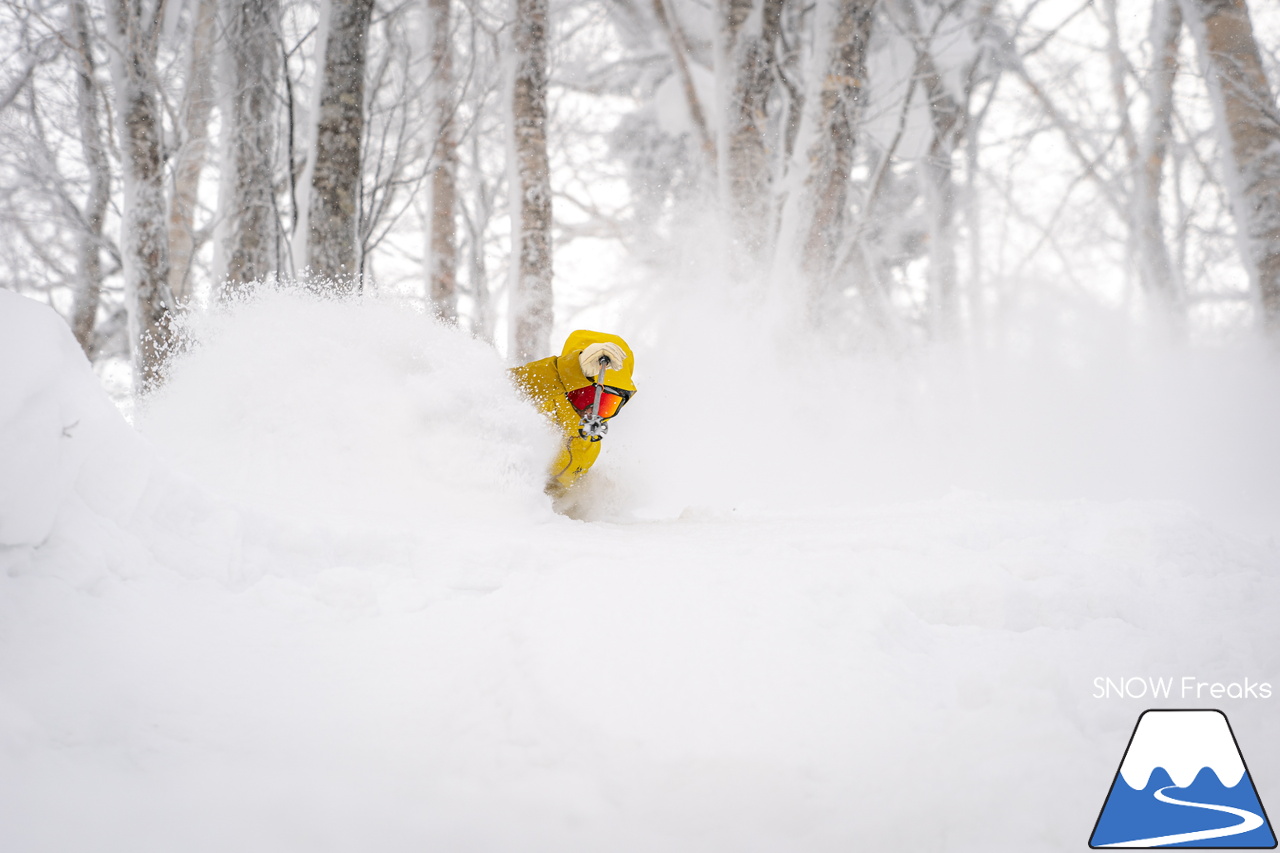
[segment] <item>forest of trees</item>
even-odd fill
[[[0,103],[0,285],[51,302],[92,360],[128,359],[140,391],[162,380],[176,311],[239,296],[256,281],[291,280],[342,295],[371,289],[404,294],[519,359],[545,356],[566,286],[555,259],[575,246],[618,280],[595,283],[589,299],[671,275],[691,239],[720,258],[726,279],[748,299],[786,290],[802,319],[844,346],[989,343],[1009,314],[1030,305],[1067,315],[1085,305],[1125,317],[1136,333],[1187,342],[1280,333],[1280,10],[1237,0],[324,0],[4,0]]]

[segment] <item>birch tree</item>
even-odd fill
[[[370,32],[369,67],[366,77],[366,118],[363,134],[358,226],[360,278],[376,283],[374,263],[380,245],[390,236],[405,213],[420,207],[419,190],[426,186],[429,203],[432,141],[430,111],[424,108],[431,85],[430,51],[422,49],[427,40],[422,31],[411,26],[421,17],[410,13],[423,11],[421,3],[395,8],[380,17],[380,27]],[[404,269],[402,279],[420,291],[422,276]]]
[[[83,228],[79,236],[77,267],[78,277],[70,324],[77,340],[89,359],[94,358],[94,333],[103,284],[101,253],[105,218],[110,200],[110,167],[100,109],[100,91],[96,73],[90,15],[85,0],[69,0],[81,148],[88,173],[88,195],[82,212]]]
[[[907,33],[914,45],[917,56],[917,76],[927,98],[931,134],[928,152],[922,167],[928,208],[929,243],[929,328],[934,337],[951,338],[957,333],[959,319],[955,223],[954,152],[963,133],[966,115],[964,107],[948,89],[934,55],[934,41],[938,28],[948,18],[945,11],[939,11],[931,32],[927,34],[923,31],[914,0],[898,0]]]
[[[1230,197],[1243,259],[1260,306],[1263,326],[1271,334],[1280,334],[1280,111],[1262,64],[1245,0],[1182,0],[1184,13],[1196,41],[1204,65],[1224,154],[1225,186]]]
[[[510,356],[521,362],[542,357],[550,350],[550,334],[553,321],[552,257],[552,198],[547,142],[547,44],[549,0],[516,0],[513,27],[513,77],[511,91],[511,147],[509,158],[512,229],[512,277],[510,303]]]
[[[494,59],[502,54],[502,43],[495,26],[491,28],[477,18],[474,6],[469,6],[468,85],[463,93],[468,118],[463,143],[457,150],[462,161],[465,191],[458,195],[458,207],[465,240],[462,252],[466,259],[467,295],[471,298],[470,329],[473,335],[487,341],[494,342],[497,309],[489,281],[490,248],[504,242],[499,222],[504,211],[501,200],[508,195],[510,167],[502,168],[509,157],[509,119],[501,108],[508,96],[506,74],[495,72],[497,64]]]
[[[113,52],[111,67],[114,80],[124,188],[121,246],[130,344],[136,389],[143,394],[160,384],[164,362],[172,347],[172,329],[168,320],[173,300],[168,290],[169,262],[160,98],[155,61],[160,27],[160,0],[107,0],[108,16],[112,24]]]
[[[713,168],[717,158],[715,141],[710,131],[703,107],[695,85],[689,62],[690,51],[685,33],[678,20],[673,20],[667,10],[667,0],[652,0],[654,15],[669,47],[673,65],[680,82],[686,105],[702,151]]]
[[[174,157],[172,188],[169,211],[170,289],[179,305],[191,298],[192,266],[196,249],[195,218],[200,180],[208,153],[209,124],[215,101],[213,81],[217,0],[200,0],[196,3],[189,46],[186,80],[178,124],[181,140]]]
[[[224,59],[229,90],[225,95],[223,214],[225,235],[222,248],[224,260],[222,295],[228,295],[278,272],[283,238],[275,191],[276,131],[279,99],[277,92],[281,71],[278,30],[279,5],[275,0],[230,0],[226,10]],[[355,72],[363,83],[363,69]]]
[[[1166,238],[1160,200],[1167,156],[1173,132],[1173,89],[1179,61],[1180,34],[1183,26],[1181,8],[1177,0],[1155,0],[1150,33],[1156,59],[1147,88],[1149,107],[1147,124],[1137,143],[1134,167],[1133,229],[1136,236],[1140,280],[1145,291],[1154,296],[1161,311],[1179,332],[1186,326],[1185,297],[1180,271],[1173,261]]]
[[[364,122],[364,80],[368,29],[374,0],[329,0],[326,37],[319,83],[319,103],[309,198],[306,264],[313,275],[339,292],[352,292],[358,288],[358,221],[362,134]]]
[[[808,94],[810,133],[801,132],[801,139],[812,135],[805,156],[799,227],[802,233],[801,267],[805,275],[811,320],[818,322],[829,295],[836,252],[846,234],[848,198],[866,75],[866,60],[876,0],[839,0],[831,11],[831,19],[819,14],[817,37],[819,43]]]
[[[434,144],[431,155],[433,164],[430,179],[431,198],[427,269],[431,306],[436,315],[450,323],[457,321],[457,178],[458,160],[455,115],[457,104],[454,88],[450,0],[427,0],[428,23],[431,41],[431,60],[432,76],[429,108],[432,119],[431,127]]]
[[[1150,35],[1155,61],[1145,87],[1146,100],[1149,106],[1145,131],[1141,135],[1130,116],[1132,101],[1128,87],[1131,65],[1121,46],[1116,0],[1103,0],[1101,11],[1106,33],[1112,97],[1118,117],[1118,135],[1123,148],[1130,195],[1128,215],[1129,243],[1127,247],[1143,290],[1151,299],[1160,318],[1176,329],[1182,326],[1180,290],[1164,236],[1159,197],[1165,156],[1172,131],[1172,90],[1177,67],[1182,20],[1177,0],[1153,0]]]
[[[472,303],[470,331],[476,338],[492,342],[494,338],[494,313],[488,280],[486,233],[495,213],[495,187],[488,182],[479,166],[478,139],[473,137],[473,149],[471,176],[471,202],[470,209],[465,205],[460,205],[466,236],[467,281]]]
[[[751,263],[767,255],[772,236],[771,167],[766,141],[766,125],[769,95],[774,86],[773,49],[779,32],[783,0],[716,0],[716,67],[721,100],[721,131],[718,149],[720,193],[736,248],[735,257]]]

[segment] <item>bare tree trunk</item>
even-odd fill
[[[955,217],[955,190],[952,155],[956,138],[945,132],[940,132],[940,128],[949,118],[931,107],[931,116],[935,134],[931,141],[929,157],[924,166],[926,194],[930,210],[929,279],[930,303],[930,331],[936,338],[945,340],[954,338],[960,332],[959,297],[957,282],[957,259]]]
[[[717,69],[722,100],[720,142],[718,147],[721,200],[727,211],[737,259],[748,268],[768,255],[772,233],[770,166],[765,136],[768,97],[773,87],[773,49],[779,30],[783,0],[716,0]]]
[[[1173,86],[1177,71],[1182,14],[1177,0],[1161,0],[1153,11],[1151,41],[1157,53],[1149,89],[1150,113],[1144,133],[1138,143],[1134,173],[1133,228],[1136,237],[1140,281],[1145,291],[1153,297],[1176,333],[1181,335],[1186,321],[1182,284],[1165,239],[1160,203],[1164,166],[1172,131]]]
[[[364,93],[367,34],[374,0],[329,0],[328,35],[325,43],[308,217],[307,266],[315,277],[338,292],[352,292],[358,288],[359,257],[357,237],[361,159],[361,144],[364,120]]]
[[[1129,113],[1129,101],[1125,79],[1127,72],[1128,59],[1124,56],[1120,43],[1120,36],[1116,5],[1117,0],[1102,0],[1102,16],[1107,29],[1107,50],[1109,65],[1109,73],[1113,100],[1116,106],[1120,132],[1126,155],[1130,163],[1135,162],[1138,157],[1136,136]]]
[[[275,194],[276,130],[281,62],[278,35],[279,6],[276,0],[230,0],[226,12],[226,79],[232,89],[226,94],[223,199],[224,234],[223,247],[225,280],[220,284],[220,296],[226,297],[279,271],[283,236]],[[356,168],[358,173],[359,130],[356,134]],[[362,83],[363,71],[357,74]]]
[[[478,213],[476,221],[467,218],[468,234],[467,241],[468,283],[473,302],[470,327],[472,335],[480,339],[492,342],[493,336],[489,289],[487,279],[487,266],[484,251],[483,220],[479,219]]]
[[[713,170],[716,162],[716,147],[707,123],[704,111],[694,83],[688,60],[689,49],[684,32],[677,21],[672,21],[667,12],[666,0],[651,0],[655,15],[668,43],[676,71],[681,83],[690,117],[698,136],[701,148]]]
[[[135,387],[139,393],[146,393],[161,383],[164,362],[172,347],[172,329],[168,320],[173,300],[168,291],[169,266],[165,184],[161,135],[162,131],[155,58],[159,27],[159,7],[144,4],[144,0],[106,0],[115,42],[112,67],[115,84],[123,170],[124,198],[121,247]]]
[[[103,274],[100,254],[105,217],[110,200],[110,170],[99,106],[99,87],[96,79],[89,14],[84,0],[69,0],[77,64],[76,79],[81,145],[88,171],[89,190],[83,214],[84,228],[80,235],[78,249],[78,269],[79,277],[72,313],[72,330],[78,342],[90,360],[94,358],[94,334],[103,281]]]
[[[547,114],[547,40],[549,0],[516,0],[513,43],[515,65],[512,95],[512,136],[510,194],[513,201],[512,218],[514,226],[510,318],[510,356],[521,362],[545,356],[550,350],[550,334],[553,321],[553,277],[551,248],[552,202],[546,132]]]
[[[1262,325],[1270,333],[1280,335],[1280,112],[1263,70],[1245,0],[1183,0],[1183,12],[1195,37],[1204,63],[1217,123],[1224,143],[1228,193],[1231,199],[1243,257],[1261,307]]]
[[[984,268],[983,217],[977,183],[981,159],[979,137],[1001,81],[999,67],[991,61],[988,41],[996,0],[978,0],[970,14],[970,35],[980,49],[971,57],[965,77],[962,108],[965,116],[965,180],[963,204],[967,236],[967,303],[969,307],[969,336],[971,340],[982,341],[988,329],[986,293],[986,277]],[[976,92],[985,78],[990,87],[980,105],[975,109]]]
[[[983,115],[972,113],[973,93],[971,87],[966,93],[965,109],[972,119],[965,135],[965,162],[964,213],[967,235],[967,303],[969,307],[969,340],[983,341],[988,325],[986,297],[986,277],[984,269],[983,222],[977,183],[977,178],[980,166],[980,150],[978,136],[981,131]]]
[[[431,38],[432,78],[430,107],[435,140],[432,151],[433,163],[431,178],[430,240],[428,255],[428,275],[432,308],[437,316],[449,323],[457,322],[457,266],[458,262],[456,185],[458,157],[454,116],[457,106],[453,75],[453,51],[451,45],[451,0],[426,0]]]
[[[1102,5],[1103,20],[1108,32],[1107,48],[1110,67],[1112,95],[1119,119],[1119,127],[1132,184],[1130,200],[1128,251],[1143,290],[1154,302],[1157,314],[1175,330],[1182,326],[1177,307],[1177,289],[1160,216],[1159,194],[1164,156],[1171,127],[1172,87],[1176,71],[1181,16],[1176,0],[1159,0],[1154,4],[1151,35],[1157,55],[1148,94],[1151,109],[1145,133],[1140,141],[1129,114],[1130,100],[1126,84],[1129,61],[1121,49],[1116,0],[1106,0]]]
[[[473,302],[471,321],[471,332],[475,337],[492,343],[494,339],[494,319],[489,288],[485,247],[485,236],[494,211],[494,193],[487,182],[484,171],[480,168],[481,160],[479,134],[472,133],[471,138],[471,186],[472,212],[468,215],[464,205],[462,210],[467,228],[468,252],[468,282]]]
[[[932,133],[928,157],[924,169],[930,213],[929,279],[931,311],[931,333],[939,339],[952,339],[959,333],[960,324],[957,279],[958,270],[955,219],[956,194],[953,154],[963,132],[965,118],[962,107],[943,86],[942,79],[930,57],[927,61],[924,85],[929,98]]]
[[[929,257],[929,321],[931,334],[940,339],[953,339],[959,327],[959,297],[957,289],[957,269],[955,219],[954,151],[963,133],[966,120],[965,108],[947,88],[933,56],[932,33],[924,34],[913,0],[900,0],[899,5],[917,53],[917,75],[928,98],[931,127],[930,147],[923,168],[930,226]]]
[[[866,78],[866,57],[876,0],[839,0],[832,22],[819,18],[819,44],[823,46],[806,101],[812,112],[813,139],[807,150],[806,177],[802,193],[801,227],[803,234],[801,265],[809,287],[809,318],[817,323],[826,314],[836,250],[843,242],[850,181]]]
[[[794,156],[797,138],[803,119],[806,96],[803,90],[802,56],[806,48],[802,24],[811,10],[798,3],[784,1],[779,31],[778,50],[775,55],[775,68],[784,98],[782,106],[782,159],[784,163],[790,162]]]
[[[170,289],[179,305],[185,303],[191,296],[191,266],[195,249],[194,221],[200,177],[206,159],[208,144],[208,127],[214,103],[213,84],[213,62],[217,0],[199,0],[196,6],[187,72],[186,85],[179,121],[182,135],[182,143],[174,158],[173,185],[169,214]]]

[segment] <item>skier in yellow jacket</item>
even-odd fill
[[[608,427],[606,422],[615,415],[636,391],[632,378],[634,359],[631,349],[623,339],[615,335],[579,330],[570,334],[560,355],[539,360],[511,370],[516,382],[524,392],[562,431],[563,446],[549,473],[548,492],[563,494],[594,464],[600,452],[600,442]]]

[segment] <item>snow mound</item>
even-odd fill
[[[139,412],[139,427],[171,462],[217,496],[254,511],[332,529],[438,529],[450,519],[529,517],[550,512],[542,490],[556,439],[542,418],[514,391],[498,355],[490,347],[403,304],[374,298],[338,301],[299,291],[272,288],[240,302],[193,314],[183,322],[189,349],[172,364],[168,383]]]
[[[97,378],[63,319],[47,306],[9,291],[0,290],[0,362],[6,366],[0,376],[0,529],[0,547],[34,547],[46,542],[59,527],[76,527],[87,514],[121,525],[131,519],[145,490],[150,472],[149,454],[102,389]]]

